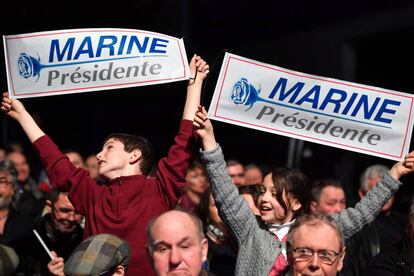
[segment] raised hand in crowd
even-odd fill
[[[45,134],[40,128],[34,120],[32,116],[27,112],[23,104],[18,100],[9,98],[8,94],[6,91],[3,96],[1,108],[2,112],[14,119],[20,124],[31,142],[33,142]]]
[[[403,176],[410,173],[414,172],[414,151],[410,152],[405,156],[403,161],[397,162],[396,162],[390,170],[389,174],[394,178],[398,180]]]
[[[55,276],[64,276],[64,259],[60,257],[57,256],[56,252],[52,251],[51,252],[51,253],[54,258],[49,262],[47,266],[49,271],[50,275]]]
[[[203,106],[199,106],[198,110],[195,114],[193,125],[194,125],[196,135],[200,138],[203,150],[208,151],[216,148],[217,147],[217,143],[215,137],[213,127],[211,122],[208,118],[207,116],[207,112]]]

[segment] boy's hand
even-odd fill
[[[15,99],[10,99],[7,92],[4,92],[3,95],[1,107],[2,112],[14,119],[19,120],[22,114],[26,111],[23,105],[19,100]]]
[[[202,83],[202,82],[206,77],[209,72],[209,66],[200,56],[196,55],[194,55],[191,60],[189,65],[190,69],[190,72],[191,76],[189,81],[189,85],[191,85],[195,83]]]
[[[45,134],[39,127],[30,114],[26,110],[23,104],[19,100],[15,99],[10,99],[6,91],[2,96],[3,96],[1,105],[0,110],[5,114],[16,120],[21,125],[27,136],[32,143],[39,138]]]
[[[409,173],[410,173],[414,172],[414,151],[412,151],[405,156],[404,160],[399,162],[395,163],[393,167],[391,168],[390,173],[391,176],[398,180],[403,176]]]
[[[195,133],[201,140],[203,150],[207,151],[215,149],[217,147],[213,129],[211,122],[207,117],[207,112],[204,107],[200,106],[199,106],[198,110],[195,115],[194,119],[193,124],[195,128]]]

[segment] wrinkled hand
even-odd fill
[[[56,276],[64,276],[64,259],[60,257],[57,256],[56,252],[52,251],[51,252],[51,253],[54,258],[49,262],[47,266],[49,271],[51,275]]]
[[[15,99],[10,99],[7,92],[4,92],[3,95],[1,106],[1,111],[5,114],[9,116],[14,119],[19,120],[21,116],[26,110],[24,106],[19,100]]]
[[[190,72],[191,76],[189,81],[189,85],[191,85],[196,82],[202,82],[206,77],[209,72],[209,65],[200,57],[202,56],[194,55],[191,60],[189,65],[190,69]]]
[[[412,151],[405,156],[404,160],[399,162],[395,163],[393,167],[391,168],[390,173],[391,176],[398,180],[403,176],[409,173],[410,173],[414,172],[414,151]]]

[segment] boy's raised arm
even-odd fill
[[[183,119],[192,121],[200,103],[201,91],[203,82],[207,75],[209,71],[209,66],[199,55],[194,55],[191,60],[189,65],[190,69],[191,78],[188,82],[186,100],[184,108],[182,120]]]
[[[2,112],[14,119],[20,124],[29,139],[32,143],[45,134],[40,128],[34,120],[32,116],[28,113],[24,106],[19,100],[15,99],[10,99],[7,92],[3,93],[1,108]]]

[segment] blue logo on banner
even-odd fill
[[[258,91],[252,84],[250,84],[246,78],[242,78],[234,85],[233,90],[230,99],[234,104],[239,105],[247,106],[249,107],[245,110],[247,111],[251,109],[254,104],[254,103],[259,101],[268,103],[272,104],[276,104],[276,103],[260,97],[259,94],[261,90],[259,87]]]
[[[24,78],[35,77],[37,76],[37,82],[40,76],[40,72],[43,66],[40,63],[40,57],[37,58],[37,59],[24,53],[21,53],[19,58],[18,59],[18,64],[19,72],[20,76]]]

